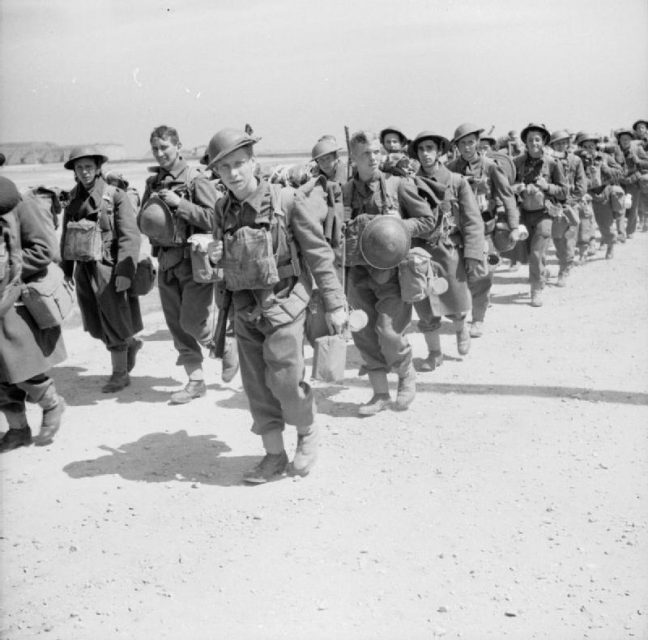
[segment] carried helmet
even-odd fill
[[[447,138],[439,134],[429,130],[426,130],[421,132],[409,143],[408,152],[411,158],[417,159],[417,150],[418,146],[423,140],[430,139],[434,141],[438,145],[440,154],[446,153],[450,144]]]
[[[531,131],[535,130],[541,132],[543,136],[543,140],[544,144],[548,144],[550,139],[551,135],[549,131],[544,124],[538,123],[529,123],[521,132],[521,141],[525,142],[528,135]]]
[[[14,209],[21,200],[21,196],[14,182],[0,175],[0,215],[4,215]]]
[[[464,137],[470,134],[475,134],[478,139],[485,130],[472,123],[463,123],[455,130],[453,138],[451,142],[456,145],[459,140]]]
[[[74,170],[74,165],[75,161],[81,158],[88,157],[94,158],[99,166],[108,161],[108,157],[104,154],[103,154],[99,148],[93,145],[83,145],[74,147],[71,150],[68,159],[64,164],[64,168],[70,170]]]
[[[363,230],[359,240],[360,251],[367,264],[378,269],[389,269],[398,265],[408,254],[411,243],[410,234],[404,222],[400,217],[392,215],[380,215],[372,219]]]
[[[230,128],[219,130],[211,139],[207,146],[206,154],[208,159],[207,167],[211,168],[224,157],[238,149],[256,144],[261,138],[249,134],[241,130]]]
[[[168,206],[158,195],[154,194],[147,200],[138,217],[138,224],[141,231],[153,241],[157,244],[163,246],[174,246],[174,226],[172,213]]]
[[[318,141],[312,149],[311,156],[312,160],[315,161],[319,158],[332,153],[338,153],[343,149],[335,141],[325,137],[325,139]]]
[[[512,250],[516,246],[516,241],[510,238],[510,232],[507,226],[498,224],[493,232],[492,237],[493,244],[497,251],[501,253]]]
[[[393,126],[388,126],[381,130],[379,134],[379,139],[382,145],[384,142],[384,137],[389,133],[394,133],[400,137],[403,145],[407,144],[408,140],[407,136],[405,134],[402,130],[397,127]]]
[[[557,142],[565,140],[569,140],[571,136],[567,130],[557,130],[552,133],[549,142],[550,146]]]

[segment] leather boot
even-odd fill
[[[428,356],[422,363],[420,367],[420,371],[425,372],[429,372],[433,371],[443,363],[443,356],[440,343],[440,334],[438,330],[436,331],[424,332],[424,337],[428,350]]]
[[[130,372],[133,370],[136,364],[136,360],[138,351],[143,347],[143,341],[137,338],[133,337],[128,345],[127,352],[127,371]]]
[[[65,410],[66,406],[64,399],[58,394],[53,383],[52,383],[38,403],[43,410],[42,420],[39,434],[34,439],[35,446],[45,446],[50,444],[53,440],[61,425],[62,416]]]
[[[390,402],[390,398],[387,379],[387,373],[383,370],[368,371],[369,378],[373,391],[373,395],[369,402],[360,406],[358,410],[358,414],[363,417],[371,416],[376,414],[387,408]]]
[[[470,331],[466,325],[465,318],[460,320],[454,320],[453,324],[456,335],[457,348],[459,355],[466,355],[469,353],[471,340]]]
[[[605,259],[612,259],[614,256],[614,244],[608,244],[605,256]]]
[[[470,331],[470,338],[480,338],[483,334],[483,322],[481,321],[473,320],[471,324]]]
[[[284,448],[283,439],[283,434],[281,430],[278,429],[262,434],[262,438],[263,444],[266,451],[264,458],[251,469],[244,474],[243,481],[249,484],[262,484],[280,479],[285,472],[288,466],[288,457]]]
[[[298,436],[296,450],[291,469],[295,475],[303,476],[307,476],[317,460],[320,435],[320,431],[318,426],[315,422],[307,427],[298,427]]]
[[[26,414],[24,410],[20,412],[15,412],[5,411],[4,414],[10,427],[0,440],[0,452],[6,452],[24,446],[30,445],[32,441],[32,437],[31,430],[27,422]]]
[[[102,393],[113,393],[121,390],[130,385],[130,380],[127,368],[127,350],[116,351],[112,349],[111,354],[112,367],[113,371],[111,376],[106,384],[102,388]]]
[[[414,368],[411,364],[405,374],[399,377],[398,390],[395,406],[396,410],[407,410],[415,398],[416,392],[416,373]]]
[[[567,283],[567,279],[569,275],[569,271],[568,270],[564,270],[559,272],[556,284],[557,287],[562,287],[560,288],[566,287]]]
[[[170,404],[185,404],[190,402],[194,399],[205,396],[207,391],[204,380],[189,380],[185,387],[179,391],[173,393],[170,398]]]
[[[542,292],[542,288],[531,288],[531,301],[530,303],[532,307],[540,307],[543,305]]]

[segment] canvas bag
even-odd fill
[[[49,263],[44,275],[38,279],[23,284],[21,294],[22,302],[40,329],[45,329],[60,326],[73,307],[75,298],[73,284],[66,281],[62,269],[54,263]]]
[[[313,360],[312,377],[323,382],[338,382],[344,379],[346,360],[346,353],[347,345],[345,335],[337,334],[319,337],[315,341]]]

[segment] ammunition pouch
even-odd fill
[[[271,326],[276,327],[282,326],[295,320],[308,306],[312,293],[312,279],[309,272],[305,271],[297,281],[286,297],[280,297],[271,291],[257,291],[253,292],[254,296],[258,303],[261,315],[268,321]]]

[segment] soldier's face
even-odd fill
[[[490,141],[488,140],[481,140],[479,143],[479,150],[483,152],[487,152],[491,150],[492,150],[492,145]]]
[[[630,146],[632,139],[631,135],[625,134],[621,134],[619,137],[619,143],[621,147],[621,148],[626,149]]]
[[[568,147],[569,143],[569,140],[565,139],[566,140],[559,140],[553,143],[552,146],[554,150],[560,153],[562,153],[566,151]]]
[[[257,183],[255,175],[256,165],[256,161],[254,157],[246,147],[235,150],[227,155],[217,163],[215,167],[218,174],[225,185],[240,201],[249,196],[257,188]]]
[[[353,151],[353,159],[361,179],[366,180],[373,176],[378,170],[381,159],[381,147],[380,142],[376,139],[369,143],[363,144],[358,144]]]
[[[478,140],[477,136],[474,134],[469,134],[460,139],[457,143],[457,147],[463,159],[466,160],[473,158],[477,150]]]
[[[537,156],[541,154],[543,149],[544,143],[544,139],[543,135],[540,131],[536,131],[532,130],[527,134],[526,141],[526,145],[527,149],[532,156]]]
[[[316,160],[317,164],[320,169],[324,174],[328,176],[332,176],[336,168],[337,156],[337,152],[332,152],[321,157]]]
[[[383,140],[383,145],[386,151],[389,153],[397,152],[402,150],[401,138],[398,134],[390,132],[384,135]]]
[[[428,139],[420,142],[417,148],[417,156],[421,165],[424,169],[431,168],[435,165],[439,154],[439,149],[437,144],[434,140]]]
[[[637,134],[641,137],[644,137],[645,135],[648,131],[648,125],[645,123],[641,122],[636,125],[636,130]]]
[[[93,158],[88,157],[84,158],[81,158],[74,163],[74,173],[81,184],[85,187],[90,187],[94,182],[98,172],[98,166],[96,162]]]
[[[597,149],[597,144],[595,140],[588,140],[584,142],[583,141],[582,147],[587,151],[592,154],[596,153]]]
[[[160,166],[165,169],[171,169],[179,157],[181,147],[181,143],[174,144],[170,139],[154,137],[151,142],[151,148],[153,156]]]

